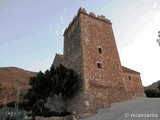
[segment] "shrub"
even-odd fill
[[[65,116],[70,115],[72,114],[65,109],[63,109],[63,111],[59,113],[54,111],[46,111],[43,115],[43,117],[47,117],[56,116],[64,117]]]
[[[0,109],[4,107],[4,105],[2,104],[0,104]]]
[[[41,111],[45,110],[44,105],[45,102],[40,103],[42,102],[39,101],[46,101],[48,97],[57,96],[61,95],[61,100],[71,99],[73,97],[74,97],[77,92],[79,92],[79,91],[81,87],[81,81],[78,75],[73,69],[69,69],[64,66],[60,64],[59,66],[55,68],[52,64],[51,69],[44,72],[46,73],[42,73],[41,71],[35,76],[30,78],[29,83],[31,86],[24,98],[25,100],[23,101],[26,101],[25,108],[27,111],[32,110],[34,120],[35,115],[39,115],[43,116],[43,112]],[[57,104],[54,105],[60,107],[60,109],[56,109],[55,112],[51,112],[47,111],[46,114],[49,115],[51,114],[55,116],[56,115],[61,116],[59,115],[64,115],[69,114],[64,107],[65,106],[59,106],[60,101],[57,101]],[[55,100],[60,100],[58,97],[58,99],[54,97],[54,102],[56,102]],[[62,107],[65,110],[61,110]]]
[[[152,90],[148,89],[149,90],[145,90],[145,93],[147,97],[151,97],[152,98],[156,97],[160,97],[160,92],[156,90]]]
[[[13,117],[9,116],[8,115],[7,120],[17,120],[16,117],[11,116]]]
[[[24,110],[26,102],[27,101],[19,101],[18,106],[18,107],[20,110]],[[15,106],[15,101],[11,101],[7,103],[7,107],[11,107],[14,108]]]

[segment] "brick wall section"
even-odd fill
[[[69,111],[74,111],[79,114],[88,113],[92,113],[97,112],[100,108],[107,107],[109,104],[130,99],[134,96],[144,94],[139,74],[134,74],[128,71],[130,69],[124,69],[121,64],[116,44],[112,28],[112,24],[110,20],[107,19],[103,16],[96,16],[92,13],[87,14],[85,10],[80,8],[77,14],[69,25],[66,29],[64,33],[64,56],[56,56],[53,64],[57,66],[60,62],[67,67],[73,69],[81,76],[82,82],[82,91],[73,99],[66,102]],[[135,83],[134,87],[128,79],[127,80],[128,75],[131,75],[133,80]]]
[[[69,27],[65,30],[64,37],[64,49],[63,53],[64,53],[63,57],[63,61],[62,64],[67,67],[70,68],[74,69],[79,75],[81,77],[82,83],[82,88],[81,92],[74,97],[74,99],[67,101],[66,100],[66,105],[68,109],[68,111],[76,111],[77,114],[84,113],[88,112],[87,111],[87,106],[85,104],[86,99],[85,90],[84,70],[83,64],[83,60],[82,43],[82,39],[81,22],[81,17],[79,11],[78,14],[73,20],[74,21],[70,23]],[[55,62],[56,64],[56,61]]]
[[[82,80],[83,78],[83,61],[82,48],[82,44],[81,46],[82,42],[81,39],[82,35],[81,30],[81,25],[80,16],[76,16],[78,17],[75,17],[74,22],[72,23],[64,34],[64,60],[63,62],[65,66],[73,69],[77,72],[82,76]]]
[[[143,86],[141,80],[140,73],[138,72],[125,67],[121,67],[123,68],[123,76],[125,80],[125,83],[126,91],[132,92],[131,93],[132,98],[139,97],[145,97]]]
[[[86,88],[88,95],[88,100],[90,105],[89,107],[89,111],[94,111],[106,106],[111,103],[112,103],[129,99],[129,96],[125,89],[122,73],[123,72],[121,66],[120,60],[112,29],[111,22],[108,20],[103,19],[104,17],[102,16],[98,18],[96,17],[92,14],[92,16],[89,15],[84,12],[83,11],[81,15],[82,29],[82,42],[83,50],[84,72],[84,78],[86,82]],[[97,63],[100,63],[102,68],[97,68]],[[102,53],[99,53],[98,49],[100,48],[102,51]]]

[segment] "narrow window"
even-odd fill
[[[131,76],[128,76],[128,79],[131,80]]]
[[[101,55],[102,53],[102,48],[98,47],[98,51]]]
[[[101,63],[97,63],[97,66],[100,70],[102,68],[102,64]]]

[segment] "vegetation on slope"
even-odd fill
[[[153,98],[156,97],[160,97],[160,83],[158,83],[157,89],[146,89],[145,92],[146,96],[149,97]]]
[[[72,70],[74,69],[69,69],[63,66],[64,65],[59,65],[58,67],[55,68],[52,64],[51,69],[44,72],[46,73],[42,73],[41,71],[35,76],[31,78],[30,77],[29,84],[31,87],[26,95],[24,99],[25,103],[25,109],[29,111],[32,110],[33,117],[36,116],[48,116],[52,115],[63,116],[67,114],[69,114],[69,112],[67,112],[65,106],[59,104],[59,101],[64,101],[68,99],[72,99],[79,90],[80,90],[81,86],[80,80],[77,73]],[[46,104],[47,100],[49,97],[52,98],[53,102],[58,105],[56,105],[52,106],[55,107],[55,111],[51,111],[47,108],[45,106],[45,102]]]

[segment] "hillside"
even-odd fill
[[[28,83],[29,78],[36,75],[36,73],[34,72],[27,71],[19,68],[13,67],[0,67],[0,91],[1,89],[0,94],[0,103],[3,103],[7,97],[9,99],[7,100],[15,99],[16,95],[16,92],[19,87],[20,91],[24,91],[28,89],[29,87]]]
[[[158,88],[158,84],[160,84],[160,80],[156,82],[155,82],[152,84],[146,87],[144,87],[145,90],[148,89],[158,90],[157,86]]]

